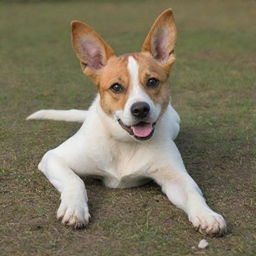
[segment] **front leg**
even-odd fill
[[[57,218],[62,219],[62,223],[73,227],[77,229],[82,228],[88,223],[90,216],[88,209],[87,200],[88,202],[87,194],[84,183],[73,171],[67,164],[65,160],[58,155],[53,150],[46,153],[43,158],[38,167],[46,176],[49,180],[61,194],[61,203],[57,212]]]
[[[176,145],[172,141],[172,149],[170,153],[169,157],[172,161],[164,167],[157,169],[155,172],[151,173],[151,177],[162,187],[162,191],[166,194],[170,201],[178,207],[184,210],[187,214],[190,221],[196,229],[207,234],[215,236],[219,236],[223,235],[226,231],[226,223],[223,217],[219,214],[213,211],[207,204],[198,185],[194,181],[189,175],[186,171]]]

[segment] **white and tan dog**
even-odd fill
[[[168,9],[157,18],[145,40],[141,52],[116,56],[113,51],[99,35],[86,24],[76,21],[72,21],[72,39],[73,47],[80,61],[83,72],[93,80],[98,89],[98,94],[88,111],[76,110],[41,110],[31,115],[26,119],[48,119],[83,122],[82,126],[78,132],[58,147],[49,151],[45,154],[38,167],[61,194],[61,203],[57,212],[57,218],[62,219],[62,223],[78,228],[84,227],[88,223],[90,216],[87,203],[88,199],[84,183],[79,176],[93,176],[100,177],[106,186],[113,188],[126,188],[140,185],[152,179],[161,186],[162,190],[173,204],[184,210],[195,228],[211,235],[222,235],[226,230],[226,224],[223,217],[209,208],[198,186],[186,171],[182,159],[174,141],[179,131],[179,116],[169,103],[168,80],[170,69],[175,60],[174,49],[176,38],[176,28],[172,10]]]

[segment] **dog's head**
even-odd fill
[[[176,28],[172,10],[169,9],[160,14],[153,25],[143,44],[141,52],[137,53],[125,54],[120,56],[116,56],[110,46],[91,28],[86,24],[76,21],[72,21],[72,41],[74,50],[80,61],[83,73],[90,77],[97,86],[100,96],[100,104],[102,109],[109,117],[114,119],[120,129],[126,130],[126,136],[131,136],[137,140],[146,140],[151,138],[154,132],[155,125],[168,106],[169,100],[169,96],[167,82],[171,66],[175,62],[174,48],[176,40]]]

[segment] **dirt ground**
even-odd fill
[[[121,256],[194,255],[241,255],[252,256],[256,254],[256,84],[256,56],[255,31],[256,2],[251,0],[229,1],[216,0],[212,1],[195,0],[173,1],[111,1],[0,1],[0,151],[0,219],[0,254],[4,256],[51,255]],[[25,122],[25,117],[35,111],[44,108],[68,109],[73,108],[86,109],[94,97],[97,89],[83,76],[70,44],[70,21],[76,19],[86,22],[96,29],[118,53],[138,51],[155,17],[163,10],[169,7],[173,8],[178,26],[177,59],[170,78],[170,82],[173,104],[182,117],[182,130],[176,141],[188,170],[203,191],[210,206],[225,216],[228,224],[228,234],[220,238],[210,238],[194,230],[183,212],[172,205],[154,182],[142,187],[123,190],[105,188],[99,181],[85,180],[92,220],[87,229],[76,231],[64,226],[56,220],[55,215],[59,202],[59,194],[36,167],[45,151],[55,147],[77,131],[79,124],[47,121]],[[210,243],[206,250],[194,248],[203,237]]]

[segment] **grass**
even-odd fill
[[[1,255],[99,255],[104,256],[131,255],[135,256],[180,255],[255,255],[256,247],[256,201],[255,197],[256,135],[256,68],[255,19],[256,1],[202,1],[114,1],[47,1],[43,3],[38,1],[1,1],[0,6],[0,29],[1,33],[0,48],[0,110],[1,114],[0,131],[0,196],[1,208],[0,245]],[[143,187],[125,190],[111,190],[92,180],[86,180],[92,218],[92,222],[86,230],[74,231],[61,225],[55,218],[55,212],[58,206],[59,195],[47,180],[36,168],[44,152],[58,145],[76,131],[80,125],[70,123],[40,122],[26,122],[25,117],[34,111],[43,108],[67,109],[72,108],[87,108],[94,97],[96,90],[89,80],[82,75],[78,62],[70,46],[69,24],[72,19],[82,20],[94,27],[119,54],[138,50],[155,17],[164,9],[173,7],[178,27],[177,60],[170,78],[173,103],[182,117],[182,130],[177,142],[188,170],[203,190],[210,205],[227,217],[229,232],[224,238],[207,238],[210,247],[204,251],[191,249],[205,236],[194,231],[183,212],[171,205],[158,187],[152,183]]]

